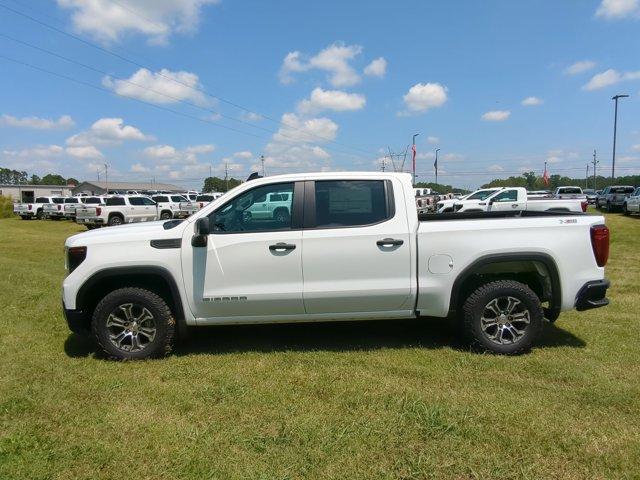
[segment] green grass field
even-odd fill
[[[64,238],[83,229],[69,222],[0,220],[0,364],[0,479],[255,479],[378,478],[497,479],[526,478],[607,479],[640,478],[640,219],[615,215],[606,217],[613,236],[607,275],[612,280],[611,305],[598,311],[564,313],[555,325],[546,325],[543,342],[528,355],[510,358],[470,353],[457,343],[451,327],[444,321],[401,321],[210,328],[164,360],[117,363],[97,358],[92,345],[69,333],[61,313]]]

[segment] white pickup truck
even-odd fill
[[[187,219],[124,226],[74,235],[65,241],[67,274],[63,282],[63,311],[72,332],[90,333],[110,358],[133,359],[162,356],[170,352],[176,334],[195,326],[283,322],[354,320],[450,317],[459,319],[467,339],[476,348],[502,354],[519,354],[531,348],[542,329],[544,318],[554,322],[562,310],[584,310],[607,305],[606,291],[609,285],[604,271],[609,249],[609,233],[602,216],[579,213],[515,211],[417,216],[410,175],[393,173],[348,173],[340,172],[266,177],[246,182]],[[271,193],[290,193],[290,216],[286,219],[257,219],[244,213],[258,201]]]
[[[24,220],[28,220],[34,218],[40,219],[44,218],[44,207],[49,204],[53,203],[54,197],[36,197],[34,202],[28,203],[19,203],[14,206],[14,213],[19,216]]]
[[[516,211],[586,212],[587,206],[586,198],[578,199],[545,198],[537,197],[528,197],[526,189],[521,187],[502,187],[477,190],[463,199],[457,200],[445,200],[437,202],[437,213],[445,213]]]
[[[157,205],[152,199],[145,196],[131,196],[119,195],[117,196],[108,196],[103,199],[103,203],[95,206],[85,202],[84,206],[80,207],[76,209],[76,223],[85,225],[90,228],[98,226],[114,226],[121,225],[125,223],[131,223],[153,221],[158,219]]]
[[[157,204],[157,209],[159,213],[159,219],[164,220],[175,218],[184,218],[193,213],[188,207],[183,209],[183,205],[190,203],[183,195],[155,195],[150,198]]]
[[[43,206],[43,213],[45,218],[53,220],[61,220],[64,216],[64,207],[65,197],[51,197],[51,202]]]

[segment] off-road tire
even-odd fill
[[[525,284],[512,280],[499,280],[482,285],[471,294],[464,303],[462,310],[463,333],[473,350],[505,355],[517,355],[528,352],[541,333],[544,315],[540,300],[534,292]],[[524,335],[514,343],[500,344],[494,343],[482,329],[481,320],[487,305],[494,299],[506,296],[516,298],[529,313],[529,323],[524,329]]]
[[[629,216],[631,212],[628,210],[627,205],[628,204],[624,203],[622,209],[624,215]]]
[[[114,291],[106,295],[98,304],[94,311],[91,324],[92,333],[97,343],[108,358],[115,360],[137,360],[151,358],[161,358],[170,354],[173,348],[176,323],[174,316],[167,304],[160,296],[146,289],[134,287],[126,287]],[[132,303],[143,306],[150,311],[154,318],[156,332],[153,340],[147,344],[145,348],[139,351],[133,352],[126,351],[113,344],[109,337],[109,331],[107,327],[107,321],[111,313],[120,306],[128,303]]]
[[[162,211],[160,217],[161,220],[168,220],[173,218],[173,216],[171,212],[167,211]]]
[[[38,210],[36,214],[36,218],[39,220],[42,220],[44,218],[44,214],[43,214],[42,210]]]

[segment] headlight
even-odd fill
[[[87,246],[82,246],[80,247],[72,247],[68,248],[67,253],[67,268],[70,274],[72,272],[85,260],[87,252]]]

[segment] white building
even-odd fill
[[[31,203],[36,197],[43,196],[71,196],[71,192],[72,186],[50,185],[20,185],[0,184],[0,196],[6,196],[11,197],[14,202]]]

